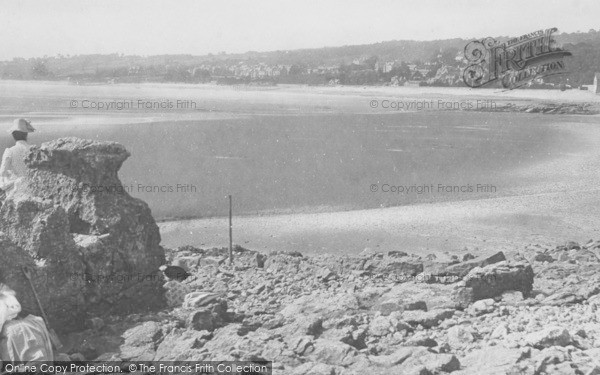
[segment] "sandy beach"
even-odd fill
[[[401,250],[420,254],[436,251],[468,251],[492,249],[514,251],[531,244],[547,246],[571,240],[584,242],[597,236],[599,222],[596,208],[600,206],[600,177],[597,172],[600,167],[600,152],[596,146],[600,140],[599,116],[573,116],[577,121],[569,122],[568,118],[558,126],[576,137],[579,143],[577,149],[569,152],[558,149],[548,152],[550,159],[510,170],[511,177],[520,181],[537,181],[532,184],[511,189],[507,196],[448,202],[415,204],[407,206],[340,212],[250,216],[236,217],[234,223],[234,242],[243,246],[264,251],[284,249],[312,253],[356,254],[366,249],[378,251]],[[224,246],[228,241],[227,218],[212,218],[210,219],[160,223],[163,242],[170,247],[193,243],[201,247]],[[534,90],[511,92],[507,94],[533,101],[549,98]],[[599,99],[597,97],[583,96],[578,92],[571,99],[576,102],[583,98],[590,101]],[[553,93],[555,99],[561,93]]]
[[[595,236],[599,224],[595,210],[599,205],[599,115],[554,115],[446,110],[446,105],[494,101],[495,105],[549,103],[584,103],[600,107],[600,97],[584,91],[512,90],[391,87],[324,87],[290,86],[263,87],[157,84],[77,85],[60,82],[28,82],[0,81],[0,127],[7,126],[15,115],[30,117],[38,126],[35,143],[66,136],[119,141],[133,154],[119,173],[124,185],[133,187],[129,193],[148,202],[160,224],[163,246],[174,247],[188,244],[203,247],[228,245],[225,195],[234,194],[234,243],[257,250],[296,250],[308,253],[328,252],[354,254],[369,248],[376,250],[400,250],[418,252],[487,248],[513,250],[531,243],[558,243],[568,240],[585,241]],[[439,185],[493,185],[497,190],[469,193],[383,194],[384,185]],[[140,100],[144,103],[184,100],[197,102],[197,109],[142,108],[108,109],[81,108],[84,100],[98,104]],[[180,176],[186,176],[200,191],[176,195],[150,193],[134,188],[139,184],[145,186],[181,183]],[[415,103],[433,103],[431,108],[417,108]],[[377,185],[379,192],[368,191],[371,184]]]
[[[247,217],[236,218],[234,224],[234,242],[243,246],[263,251],[286,249],[311,253],[357,254],[368,248],[378,251],[400,250],[420,254],[436,251],[469,252],[494,249],[509,251],[517,250],[529,244],[551,245],[571,240],[583,242],[598,237],[598,220],[595,216],[599,201],[600,189],[592,187],[581,191],[545,193],[469,201],[441,203],[345,212]],[[201,247],[224,246],[228,242],[227,219],[222,218],[159,223],[164,245],[172,247],[193,244]]]

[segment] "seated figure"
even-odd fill
[[[11,362],[20,361],[24,362],[39,361],[53,361],[54,357],[49,334],[45,324],[42,318],[32,315],[28,315],[21,319],[17,317],[21,310],[21,306],[16,297],[16,293],[6,285],[0,283],[0,360],[3,362]]]

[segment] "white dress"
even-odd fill
[[[24,160],[30,149],[30,145],[25,141],[20,140],[16,142],[15,146],[8,148],[4,151],[0,168],[0,189],[5,190],[10,190],[14,185],[16,180],[26,175],[27,169]]]

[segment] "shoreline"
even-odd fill
[[[154,88],[163,91],[167,89],[180,89],[216,92],[228,91],[241,92],[272,92],[280,95],[284,93],[335,94],[355,94],[362,96],[371,94],[400,95],[413,95],[420,97],[434,95],[442,95],[476,97],[492,97],[500,99],[561,101],[574,102],[595,102],[600,103],[600,96],[587,90],[571,89],[563,91],[556,89],[515,89],[511,90],[496,88],[479,88],[459,87],[425,86],[416,87],[410,86],[391,86],[379,85],[363,86],[359,85],[315,86],[300,84],[283,84],[272,86],[232,85],[146,82],[136,83],[121,83],[111,84],[103,83],[88,85],[78,85],[63,81],[48,81],[0,80],[0,86],[14,87],[33,86],[37,89],[41,86],[48,86],[52,89],[59,87],[89,91],[95,89],[102,91],[119,91],[119,89],[132,89],[136,91],[142,88]],[[50,92],[59,95],[60,92]]]
[[[358,254],[366,248],[382,251],[400,250],[422,254],[435,251],[464,249],[495,249],[507,251],[534,243],[551,245],[571,240],[583,242],[598,235],[600,224],[593,209],[600,205],[600,177],[593,172],[600,168],[600,151],[593,146],[600,141],[600,131],[597,127],[597,116],[583,116],[590,121],[561,124],[582,143],[570,153],[559,152],[550,159],[513,169],[510,173],[517,181],[528,181],[536,176],[548,176],[536,184],[513,188],[509,194],[488,198],[431,202],[390,207],[328,212],[292,213],[273,215],[234,215],[234,243],[261,251],[280,250],[300,251],[305,253]],[[227,217],[162,221],[159,225],[164,246],[175,247],[186,244],[202,247],[221,247],[227,244]]]
[[[204,143],[185,143],[195,149],[194,159],[213,174],[207,178],[220,178],[216,171],[226,170],[232,176],[244,176],[243,181],[224,176],[211,190],[189,199],[217,199],[231,192],[242,203],[244,187],[238,184],[262,184],[254,195],[245,194],[247,203],[277,193],[267,173],[259,179],[247,175],[248,166],[266,162],[285,178],[291,190],[285,199],[264,199],[258,203],[239,207],[234,226],[234,242],[261,250],[288,247],[311,252],[342,251],[343,244],[351,244],[353,252],[369,247],[412,247],[416,249],[481,247],[492,242],[504,247],[529,241],[539,233],[562,240],[569,235],[582,242],[587,229],[591,237],[600,223],[588,208],[600,205],[600,201],[584,190],[600,185],[600,179],[593,174],[600,168],[600,153],[594,149],[600,140],[598,114],[571,114],[570,108],[600,108],[600,96],[585,91],[531,90],[500,92],[495,89],[383,87],[322,87],[292,86],[267,88],[166,84],[125,84],[94,86],[79,86],[56,83],[0,81],[0,98],[6,99],[1,120],[18,116],[39,118],[40,138],[61,137],[65,134],[123,141],[137,159],[134,171],[130,160],[121,171],[122,176],[141,170],[157,171],[153,152],[143,158],[148,142],[139,142],[134,135],[141,122],[160,123],[161,129],[154,131],[151,145],[157,150],[171,125],[194,132]],[[290,168],[276,165],[256,151],[267,145],[278,158],[292,150],[299,156],[323,151],[309,142],[315,137],[323,139],[345,132],[347,137],[336,146],[346,162],[336,181],[365,191],[340,191],[349,197],[337,199],[335,192],[317,199],[303,197],[292,200],[302,189],[288,182],[295,176],[284,174]],[[227,230],[219,206],[213,203],[190,210],[177,206],[179,199],[165,209],[157,204],[153,209],[163,233],[163,244],[169,247],[178,243],[225,245]],[[434,196],[431,202],[404,202],[394,197],[370,194],[368,184],[393,182],[411,184],[443,182],[449,185],[470,182],[493,183],[496,179],[505,180],[507,189],[498,197],[486,199],[471,196],[461,199]],[[95,111],[69,108],[69,99],[114,100],[144,98],[192,99],[202,103],[200,111]],[[508,108],[513,113],[487,115],[485,111],[444,112],[440,109],[417,115],[412,112],[369,107],[370,100],[402,100],[470,101],[479,98],[497,98],[500,113]],[[400,150],[409,150],[421,163],[434,153],[458,158],[451,164],[444,158],[430,159],[429,164],[415,165],[417,176],[403,180],[401,173],[411,173]],[[336,172],[339,165],[332,156],[303,164],[299,172],[322,164]],[[364,162],[371,166],[356,173],[351,161],[355,150],[361,150]],[[122,179],[124,184],[136,182],[150,185],[155,180],[138,173]],[[237,148],[249,151],[246,155],[220,151],[202,153],[215,142],[226,150]],[[512,146],[496,149],[500,158],[477,152],[500,143]],[[449,205],[458,216],[441,220],[440,208]],[[410,144],[411,137],[422,141],[428,150],[422,153]],[[477,168],[480,159],[487,163],[472,174],[459,174],[468,166]],[[543,217],[559,226],[559,231],[552,231],[543,224]],[[440,165],[453,168],[449,174],[442,169],[427,175],[427,171]],[[259,134],[251,145],[244,143],[244,135]],[[244,118],[229,125],[213,119]],[[27,112],[24,102],[39,103],[33,112]],[[328,178],[314,182],[331,189],[342,185],[328,185]],[[243,159],[215,159],[218,155],[247,157]],[[173,183],[166,174],[156,184]],[[148,201],[156,196],[137,194],[137,198]],[[388,222],[372,220],[383,212]],[[371,224],[361,228],[361,213]],[[292,207],[273,210],[284,202]],[[578,134],[573,144],[569,140],[570,133]],[[225,135],[236,141],[219,142]],[[279,136],[288,143],[276,146]],[[364,116],[353,125],[354,115]],[[518,239],[511,240],[516,226]],[[415,217],[403,216],[402,212],[411,212]],[[284,124],[276,116],[291,120]],[[360,193],[365,200],[353,200]],[[481,222],[473,223],[472,217],[479,217]],[[437,139],[452,135],[454,140]],[[129,138],[118,139],[124,132]],[[196,213],[207,216],[198,220]],[[583,206],[585,214],[576,211]],[[398,119],[386,116],[399,114]],[[294,159],[285,159],[291,166]]]

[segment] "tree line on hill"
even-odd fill
[[[463,85],[459,70],[466,65],[462,58],[462,51],[470,40],[457,38],[444,40],[426,41],[390,41],[372,44],[285,51],[257,52],[252,51],[241,54],[211,54],[203,56],[182,55],[128,56],[120,54],[98,55],[57,56],[40,58],[15,58],[9,61],[0,62],[0,79],[45,80],[70,80],[76,82],[178,82],[197,83],[214,82],[226,84],[275,84],[280,83],[357,85],[402,84],[409,81],[435,85]],[[595,72],[600,72],[600,31],[592,30],[585,32],[556,34],[555,39],[573,54],[567,61],[568,73],[550,78],[547,82],[562,83],[575,87],[592,83]],[[495,39],[507,40],[507,35]]]

